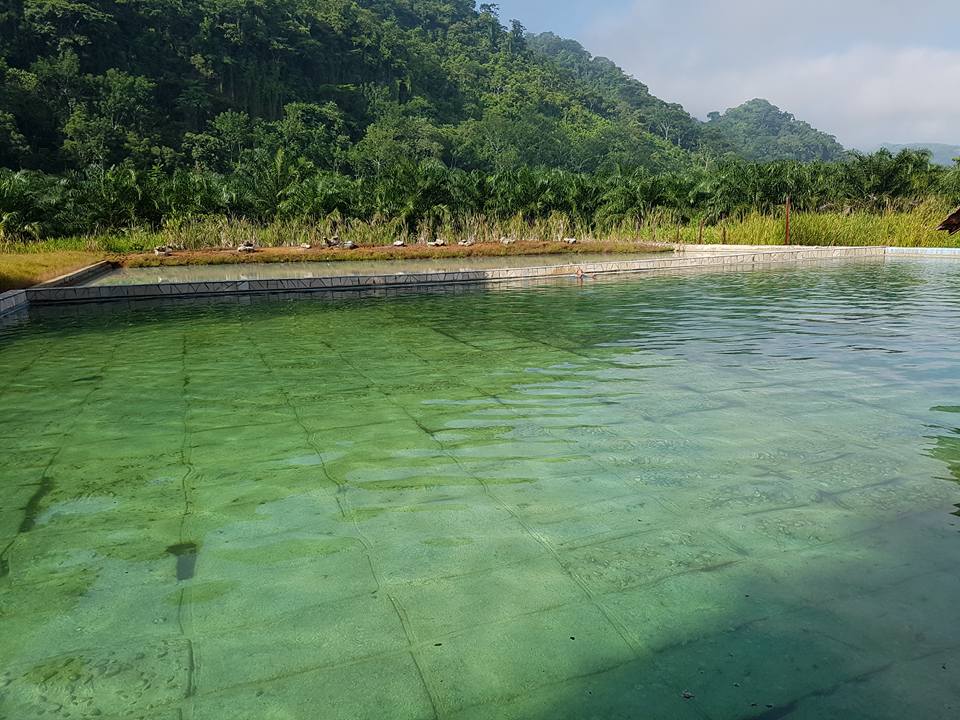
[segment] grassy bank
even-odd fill
[[[102,252],[70,251],[52,251],[40,252],[0,252],[0,292],[28,287],[51,279],[102,260],[108,256]]]

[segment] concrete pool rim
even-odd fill
[[[84,286],[80,285],[113,270],[111,263],[103,261],[33,287],[0,294],[0,316],[24,311],[33,306],[138,300],[290,293],[331,293],[394,289],[412,289],[463,284],[492,284],[576,276],[578,270],[589,276],[666,271],[680,271],[735,267],[739,269],[828,260],[895,257],[960,257],[960,248],[922,248],[867,246],[863,247],[687,245],[677,247],[678,254],[670,257],[581,263],[572,262],[559,265],[390,274],[352,275],[305,278],[204,281],[124,285]]]

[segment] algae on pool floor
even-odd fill
[[[27,324],[0,330],[0,479],[4,500],[0,507],[0,718],[540,718],[957,717],[960,692],[960,549],[957,484],[960,389],[960,264],[928,262],[877,262],[821,268],[557,284],[535,288],[340,302],[279,299],[232,304],[80,308],[70,317],[43,311]]]

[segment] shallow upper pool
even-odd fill
[[[488,269],[569,265],[669,257],[674,253],[660,253],[606,254],[596,253],[575,253],[544,255],[477,257],[408,260],[259,263],[247,263],[129,268],[122,268],[97,278],[88,284],[99,285],[161,284],[165,283],[275,279],[291,279],[359,275],[387,275],[400,273],[449,272]]]
[[[0,617],[0,718],[223,718],[956,718],[960,693],[960,486],[960,264],[897,261],[785,270],[663,277],[337,302],[276,298],[205,305],[51,308],[0,332]]]

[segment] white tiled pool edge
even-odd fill
[[[891,256],[951,256],[960,258],[960,249],[944,248],[827,247],[799,246],[688,246],[678,247],[679,254],[670,257],[608,262],[572,263],[564,265],[382,275],[336,276],[331,277],[170,283],[115,286],[76,287],[69,284],[83,282],[108,270],[110,264],[100,263],[32,288],[0,294],[0,316],[24,310],[30,305],[63,304],[145,299],[182,298],[292,292],[334,292],[425,287],[455,284],[486,284],[571,276],[579,270],[588,275],[690,270],[729,267],[745,268],[826,260],[837,260]]]
[[[960,258],[960,248],[932,248],[910,247],[887,247],[885,250],[885,255],[900,256],[943,256]]]

